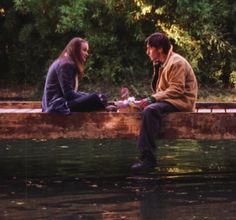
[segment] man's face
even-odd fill
[[[162,49],[162,48],[157,49],[156,47],[153,47],[148,44],[147,43],[146,49],[146,53],[149,57],[152,62],[157,61],[159,60],[161,55]]]

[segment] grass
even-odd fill
[[[236,101],[236,89],[234,88],[227,89],[214,87],[206,86],[200,86],[199,89],[198,96],[198,100],[201,101],[226,101],[224,102]]]

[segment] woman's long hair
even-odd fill
[[[82,61],[81,52],[81,47],[82,43],[88,43],[87,41],[81,38],[77,37],[76,37],[69,41],[69,42],[64,49],[60,55],[59,58],[61,58],[67,55],[68,56],[70,57],[75,64],[77,71],[77,75],[78,79],[81,79],[83,75],[84,71],[84,62]]]

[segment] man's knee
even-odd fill
[[[161,117],[161,109],[156,106],[155,106],[151,104],[152,105],[147,106],[142,112],[142,116],[145,117],[149,117],[147,118],[152,117]]]

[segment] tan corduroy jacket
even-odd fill
[[[173,52],[171,48],[168,54],[167,58],[165,62],[159,69],[159,75],[154,93],[152,96],[158,101],[166,101],[172,104],[176,107],[181,111],[193,111],[195,108],[195,104],[197,97],[198,87],[196,78],[192,68],[185,58],[184,58],[178,54]]]

